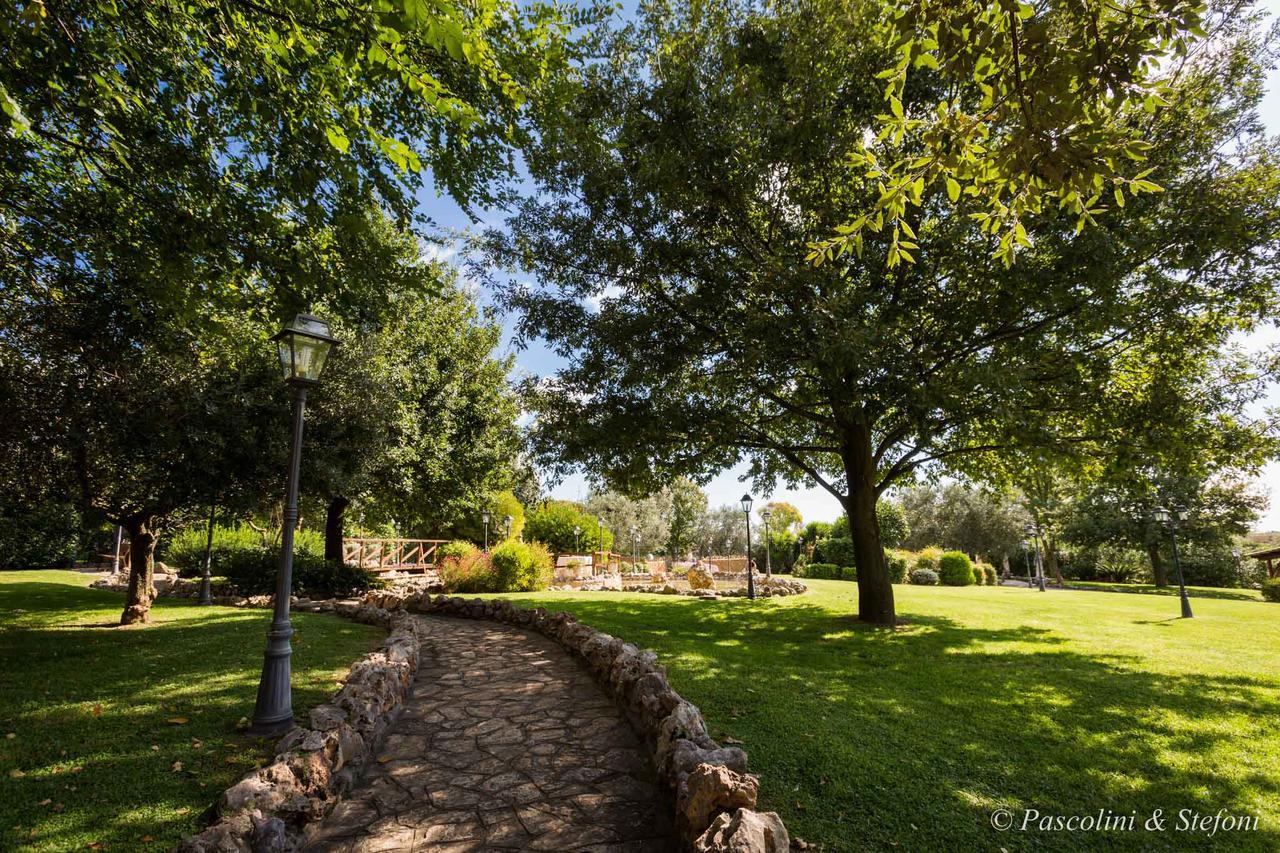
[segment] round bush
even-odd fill
[[[999,585],[999,580],[997,572],[994,566],[990,565],[984,565],[983,570],[986,575],[986,581],[988,585]]]
[[[939,585],[939,577],[937,573],[930,569],[924,568],[918,568],[911,571],[909,577],[909,583],[917,585]]]
[[[919,551],[915,558],[914,568],[931,570],[936,573],[939,569],[939,560],[942,552],[939,548],[933,547],[929,547]]]
[[[444,543],[437,548],[435,554],[437,566],[448,558],[464,558],[475,554],[479,549],[476,545],[467,540],[458,539]]]
[[[899,584],[907,582],[908,568],[908,561],[905,555],[897,552],[886,551],[885,556],[891,583]]]
[[[975,584],[975,576],[972,563],[967,555],[959,551],[950,551],[941,555],[939,559],[939,577],[942,584],[952,586],[963,586]]]
[[[0,567],[26,569],[60,567],[70,567],[74,562],[79,542],[81,522],[80,516],[72,505],[63,503],[47,503],[13,515],[0,515]]]
[[[491,557],[498,592],[523,591],[545,590],[551,581],[553,564],[549,550],[541,543],[527,543],[508,540],[493,550]]]
[[[984,585],[986,581],[985,574],[980,564],[971,564],[971,570],[974,585]]]
[[[1261,592],[1264,599],[1268,601],[1276,602],[1280,602],[1280,578],[1274,578],[1263,581],[1261,585]]]

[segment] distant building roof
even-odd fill
[[[1254,552],[1246,554],[1245,556],[1260,560],[1267,560],[1280,558],[1280,547],[1275,547],[1268,549]]]

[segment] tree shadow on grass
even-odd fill
[[[1182,676],[1146,669],[1138,656],[1082,653],[1070,640],[1039,627],[976,628],[943,617],[911,615],[911,626],[894,632],[862,625],[843,613],[809,603],[644,601],[618,600],[546,600],[547,607],[573,610],[584,622],[658,651],[677,690],[701,707],[714,734],[744,740],[754,772],[762,773],[762,806],[780,811],[795,834],[833,849],[1214,849],[1276,849],[1280,840],[1274,818],[1280,805],[1280,691],[1274,681],[1236,674]],[[1132,833],[996,832],[990,826],[991,810],[1000,806],[1066,816],[1096,814],[1100,809],[1138,818]],[[1169,827],[1183,807],[1211,815],[1219,809],[1262,818],[1258,831],[1207,837],[1202,834],[1142,831],[1143,821],[1160,808]]]
[[[110,849],[144,849],[143,836],[152,836],[155,850],[170,847],[181,835],[197,828],[199,815],[226,786],[273,752],[274,743],[238,735],[235,722],[252,711],[270,612],[207,607],[176,600],[157,601],[154,623],[127,628],[102,627],[104,612],[118,611],[122,595],[61,584],[7,580],[0,588],[0,730],[16,737],[0,741],[0,779],[7,791],[0,799],[0,849],[73,849],[100,840]],[[327,699],[336,681],[357,657],[378,644],[382,630],[325,615],[300,613],[295,617],[294,706],[300,712]]]

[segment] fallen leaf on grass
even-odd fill
[[[26,774],[20,769],[15,769],[10,770],[9,775],[10,777],[16,779],[23,778]]]
[[[5,735],[6,739],[15,739],[18,735],[14,732],[9,732]]]
[[[182,771],[183,767],[183,763],[180,761],[174,761],[171,767],[171,772],[178,772]]]
[[[172,725],[186,725],[189,721],[188,717],[176,716],[165,719],[165,723]]]
[[[388,755],[382,755],[377,758],[378,763],[385,764],[392,760],[392,756]]]
[[[104,845],[103,842],[97,841],[89,844],[86,846],[90,849],[98,850],[99,849],[103,849]]]
[[[140,840],[143,843],[150,843],[155,840],[153,836],[149,835],[143,835]]]
[[[101,704],[95,704],[91,709],[93,716],[98,717],[103,713],[103,709]]]
[[[190,811],[190,807],[183,807],[176,809],[174,813],[178,815],[187,815]]]
[[[733,745],[738,745],[746,743],[744,741],[728,735],[724,735],[721,739],[724,744]]]
[[[46,799],[39,801],[38,805],[43,806],[50,805],[53,801],[47,797]]]

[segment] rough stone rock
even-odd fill
[[[711,573],[708,569],[697,566],[689,568],[686,578],[691,588],[695,590],[708,589],[714,589],[715,583]]]
[[[680,822],[689,838],[699,837],[718,813],[742,808],[751,809],[756,805],[758,793],[758,782],[753,776],[737,773],[727,767],[704,763],[696,766],[688,775],[680,787],[677,805]]]
[[[286,826],[282,820],[276,817],[251,819],[252,831],[250,838],[250,848],[253,853],[290,853],[295,847],[288,835]]]
[[[693,844],[694,853],[787,853],[791,847],[788,833],[779,816],[773,812],[761,813],[741,808],[731,814],[721,813]]]
[[[723,766],[738,773],[746,773],[747,753],[736,747],[720,747],[712,741],[710,747],[702,747],[689,740],[680,739],[675,742],[667,766],[667,777],[677,789],[688,774],[700,764],[707,764]]]
[[[704,748],[714,748],[715,744],[707,733],[703,719],[697,707],[682,698],[672,711],[660,724],[657,738],[655,759],[660,773],[667,775],[678,741],[687,740]]]

